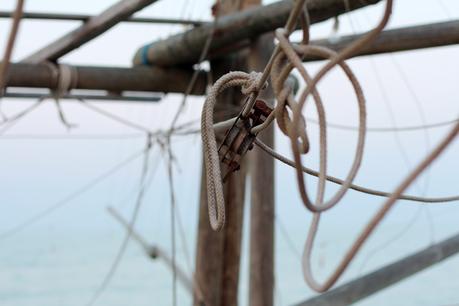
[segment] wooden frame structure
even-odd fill
[[[122,0],[97,16],[27,13],[24,18],[67,20],[79,20],[84,22],[80,27],[31,55],[21,63],[12,64],[9,69],[6,86],[55,89],[59,81],[46,61],[57,62],[61,57],[108,30],[120,22],[148,22],[189,24],[197,27],[164,40],[141,47],[134,58],[135,67],[130,68],[73,66],[79,76],[74,89],[101,90],[121,94],[125,91],[142,91],[166,93],[185,93],[193,72],[192,65],[197,63],[204,43],[210,35],[214,35],[207,59],[211,59],[213,70],[233,68],[226,61],[240,56],[239,50],[250,48],[248,63],[252,68],[260,67],[264,64],[255,62],[258,57],[264,59],[263,50],[273,48],[261,36],[283,25],[293,4],[293,0],[284,0],[265,6],[253,7],[243,11],[233,8],[223,12],[226,16],[220,18],[214,30],[211,24],[187,20],[132,18],[132,14],[158,0]],[[220,233],[212,233],[207,222],[207,212],[202,208],[206,198],[204,188],[201,194],[201,204],[197,258],[206,258],[196,262],[196,274],[202,289],[213,293],[204,299],[205,305],[210,306],[236,305],[238,284],[243,211],[242,206],[229,217],[227,229]],[[459,238],[455,236],[439,245],[387,267],[375,274],[370,275],[298,305],[335,305],[338,298],[342,301],[352,295],[354,302],[357,289],[359,298],[373,293],[446,258],[458,252]],[[267,199],[254,196],[252,200],[251,232],[252,248],[259,250],[251,253],[250,304],[272,306],[274,277],[273,270],[274,233],[273,228],[274,202],[266,204]],[[369,55],[459,44],[459,20],[384,31],[377,40],[358,55]],[[309,6],[312,24],[322,21],[347,12],[343,0],[309,0]],[[244,205],[245,172],[225,186],[227,200],[233,205]],[[268,177],[268,184],[273,185],[273,163],[255,153],[252,160],[255,165],[252,175]],[[323,40],[313,42],[339,51],[359,35],[341,37],[337,43]],[[205,71],[198,71],[196,84],[190,94],[205,95],[207,76]],[[380,0],[349,0],[349,9],[353,10],[380,2]],[[222,99],[225,103],[234,104],[236,96],[232,94]],[[378,278],[390,272],[390,279],[383,283]],[[260,5],[258,1],[241,0],[243,4]],[[374,284],[374,280],[378,280],[378,285],[362,286],[362,282]],[[254,195],[263,187],[255,185],[253,189]],[[400,265],[413,265],[410,269],[400,269]],[[265,209],[268,204],[267,215],[261,216],[261,212]],[[223,0],[231,6],[235,0]],[[203,301],[195,299],[195,305],[201,305]],[[7,17],[11,14],[2,12],[0,17]],[[223,256],[223,252],[230,252],[232,256]],[[441,257],[436,255],[439,249],[443,252]],[[269,233],[261,232],[261,228],[268,229]],[[273,143],[272,134],[267,141]],[[310,62],[316,58],[306,58]],[[263,270],[264,274],[256,273]]]

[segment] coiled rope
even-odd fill
[[[230,72],[219,79],[211,89],[204,105],[202,115],[202,135],[206,173],[210,224],[215,231],[221,229],[225,219],[225,207],[219,160],[212,117],[217,95],[229,87],[240,86],[247,99],[240,116],[246,116],[250,111],[259,93],[269,76],[277,102],[274,110],[264,123],[251,129],[255,136],[275,120],[282,133],[290,138],[294,161],[290,160],[277,153],[257,139],[254,143],[277,159],[295,168],[299,191],[305,207],[314,214],[305,244],[302,263],[305,280],[312,289],[321,292],[328,290],[339,278],[365,242],[398,199],[417,201],[426,199],[401,195],[423,171],[432,163],[457,136],[459,132],[458,122],[445,138],[407,177],[392,194],[369,190],[364,190],[352,183],[357,174],[363,157],[366,131],[366,109],[363,91],[355,75],[345,61],[378,37],[387,24],[392,11],[393,0],[386,0],[383,16],[376,27],[341,51],[337,52],[326,48],[309,44],[309,17],[304,0],[297,0],[284,29],[279,29],[275,31],[278,44],[263,73]],[[388,196],[382,207],[374,216],[351,246],[331,275],[322,284],[316,280],[311,270],[311,256],[315,238],[317,234],[321,213],[337,205],[349,189],[353,189],[381,196]],[[359,113],[358,137],[355,156],[348,174],[343,181],[327,175],[327,141],[325,108],[317,88],[318,83],[335,67],[341,67],[351,84],[356,97]],[[320,165],[317,173],[303,166],[300,156],[309,152],[309,144],[306,123],[302,114],[303,109],[309,96],[312,96],[318,116]],[[307,85],[297,100],[286,82],[288,76],[294,68],[298,71]],[[302,63],[302,58],[306,55],[314,55],[329,61],[312,78]],[[304,172],[318,176],[319,180],[316,199],[313,203],[309,197],[305,184]],[[292,44],[288,38],[295,27],[299,19],[303,30],[303,39],[301,44]],[[324,201],[326,180],[330,180],[341,185],[338,191],[328,200]]]

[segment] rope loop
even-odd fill
[[[210,89],[202,109],[201,126],[201,134],[203,145],[207,192],[208,211],[210,224],[213,230],[219,231],[224,226],[225,220],[225,204],[221,172],[215,133],[213,126],[213,114],[218,95],[230,87],[241,87],[241,91],[245,96],[260,91],[257,85],[262,75],[255,72],[248,73],[240,71],[234,71],[226,74],[216,81]],[[262,89],[266,86],[262,86]]]

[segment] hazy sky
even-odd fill
[[[22,120],[0,138],[0,188],[1,196],[0,232],[5,231],[64,197],[142,148],[145,141],[139,133],[92,112],[71,101],[64,101],[63,107],[69,122],[79,125],[69,132],[60,124],[54,103],[48,102]],[[367,99],[369,127],[392,127],[391,111],[397,126],[421,125],[423,116],[430,123],[452,120],[459,115],[457,96],[459,61],[457,56],[459,47],[454,46],[417,51],[357,58],[349,61],[364,89]],[[127,214],[132,207],[141,167],[139,160],[125,168],[64,208],[21,233],[24,240],[36,229],[79,230],[92,229],[109,230],[120,229],[106,216],[105,207],[111,203]],[[398,133],[409,161],[405,161],[393,133],[368,133],[363,165],[355,182],[388,191],[392,190],[426,153],[426,145],[432,147],[447,132],[448,127],[428,130],[429,144],[425,142],[426,134],[420,131]],[[184,30],[181,26],[132,24],[120,24],[100,37],[62,58],[62,62],[81,65],[130,66],[135,51],[144,44]],[[178,162],[176,180],[179,208],[187,228],[193,234],[195,229],[201,157],[199,135],[186,138],[177,138],[173,145]],[[293,171],[277,164],[276,169],[278,214],[294,234],[294,243],[301,250],[310,216],[303,207],[298,196]],[[459,15],[459,0],[397,0],[389,28],[457,19]],[[325,218],[319,241],[333,238],[335,233],[326,227],[344,226],[351,239],[383,200],[350,192],[343,203]],[[459,142],[457,140],[409,192],[437,196],[456,195],[459,191],[459,182],[454,178],[459,172]],[[168,127],[180,100],[180,95],[168,95],[158,104],[122,103],[98,103],[104,109],[154,129]],[[356,101],[341,72],[333,71],[320,86],[330,122],[356,126]],[[163,162],[155,150],[152,160],[159,163],[154,184],[147,195],[139,226],[155,233],[168,233],[168,219],[163,216],[169,209],[166,174]],[[25,20],[21,25],[13,59],[18,60],[77,26],[78,22]],[[185,18],[210,20],[209,8],[213,1],[171,1],[163,0],[142,11],[139,16]],[[356,139],[356,132],[329,129],[329,173],[341,177],[345,176],[353,156]],[[114,0],[82,1],[41,0],[26,2],[26,11],[96,14],[112,4]],[[458,231],[456,215],[459,211],[457,204],[439,205],[429,209],[437,239]],[[340,35],[369,29],[381,14],[381,4],[340,18]],[[401,203],[394,210],[376,235],[401,230],[418,209],[416,204]],[[137,135],[133,139],[83,140],[55,140],[9,139],[7,135],[22,135],[26,134],[41,135]],[[203,98],[191,97],[182,121],[198,119]],[[35,101],[4,99],[1,107],[10,115]],[[310,132],[315,150],[304,159],[306,165],[317,168],[317,128],[310,123]],[[323,38],[331,34],[332,22],[324,22],[313,27],[312,38]],[[422,216],[416,220],[422,237],[416,247],[429,243],[426,217]],[[278,132],[276,143],[280,152],[290,155],[290,147],[285,137]],[[0,23],[0,51],[9,33],[9,22],[3,19]],[[6,0],[0,2],[0,10],[12,10],[16,1]],[[403,248],[404,241],[398,242],[399,252],[388,260],[410,251]],[[306,66],[315,72],[322,63],[313,63]],[[308,107],[306,117],[313,118],[316,112]],[[313,188],[316,182],[311,179],[308,187]],[[382,88],[389,99],[384,99]],[[15,243],[13,237],[6,243]]]

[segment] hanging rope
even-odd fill
[[[260,89],[256,86],[262,74],[254,73],[248,73],[236,71],[227,74],[222,77],[213,85],[208,94],[202,110],[201,133],[203,145],[207,193],[209,219],[211,227],[215,230],[220,230],[223,226],[225,222],[225,206],[222,182],[222,178],[213,122],[213,112],[217,99],[218,95],[227,89],[233,87],[241,87],[241,94],[248,95]]]
[[[298,0],[291,12],[285,28],[276,30],[275,33],[278,43],[263,73],[230,72],[219,79],[210,90],[202,111],[202,125],[201,129],[204,153],[204,159],[206,174],[210,224],[213,229],[220,230],[225,220],[225,207],[219,159],[212,117],[217,95],[229,87],[241,86],[243,94],[247,96],[247,101],[237,119],[246,117],[252,109],[259,93],[269,76],[277,102],[273,112],[268,116],[264,123],[252,128],[251,132],[255,135],[261,132],[275,120],[281,132],[290,139],[294,160],[290,161],[256,139],[256,144],[274,157],[295,168],[299,191],[305,207],[313,213],[313,220],[310,227],[305,245],[303,257],[303,270],[304,278],[311,288],[319,292],[327,291],[340,277],[363,244],[399,198],[410,200],[421,200],[415,197],[401,195],[421,173],[434,161],[453,140],[459,132],[459,123],[457,123],[450,133],[402,183],[392,194],[377,192],[372,190],[362,190],[365,192],[388,197],[383,206],[371,220],[352,245],[332,274],[322,283],[316,282],[311,269],[311,255],[320,220],[321,213],[337,205],[350,188],[363,191],[352,183],[356,176],[363,158],[366,129],[366,109],[363,91],[355,75],[345,61],[376,39],[387,24],[392,11],[393,0],[386,0],[383,16],[376,27],[339,52],[322,47],[309,44],[309,17],[304,1]],[[335,67],[341,67],[352,87],[356,97],[359,117],[358,136],[355,156],[345,180],[338,180],[327,175],[327,148],[326,117],[324,105],[317,88],[318,83]],[[307,134],[307,128],[302,109],[311,95],[318,115],[319,133],[319,146],[320,164],[318,173],[303,167],[301,156],[309,152],[310,146]],[[298,71],[307,85],[296,100],[286,81],[293,69]],[[328,61],[314,76],[310,76],[302,62],[302,57],[313,55]],[[304,172],[315,175],[319,178],[315,201],[310,200],[305,184]],[[292,44],[288,38],[299,19],[303,32],[302,44]],[[331,180],[341,185],[338,191],[328,200],[324,201],[326,180]]]

